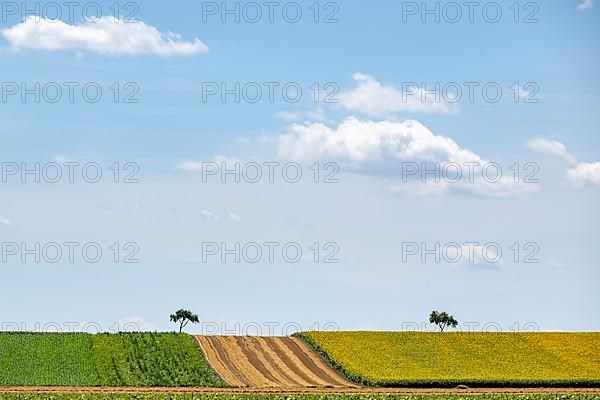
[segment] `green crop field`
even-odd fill
[[[22,333],[0,333],[0,385],[29,386],[198,386],[221,387],[225,385],[205,361],[192,336],[182,334],[158,333],[106,334],[95,335],[85,334],[44,334]]]
[[[333,366],[355,382],[368,385],[393,386],[453,386],[459,384],[475,386],[600,386],[600,333],[466,333],[450,332],[444,333],[422,332],[309,332],[298,334],[328,359]]]
[[[0,385],[47,385],[51,386],[64,385],[79,386],[97,382],[97,375],[93,360],[91,348],[91,339],[89,335],[69,334],[12,334],[0,333]]]
[[[19,394],[0,394],[0,400],[598,400],[600,396],[588,394],[566,395],[541,395],[537,394],[517,395],[494,395],[490,394],[476,395],[380,395],[373,394],[353,395],[339,395],[331,394],[327,395],[287,394],[204,394],[200,395],[194,394],[112,394],[108,395],[76,394]]]

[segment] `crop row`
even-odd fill
[[[112,395],[90,394],[47,394],[0,394],[0,400],[599,400],[599,396],[591,394],[570,394],[566,395],[552,394],[491,394],[469,395],[411,395],[377,394],[346,395],[326,394],[321,395],[315,394],[185,394],[116,394]]]
[[[225,385],[204,359],[193,338],[186,334],[153,333],[102,334],[96,335],[78,334],[0,333],[0,385],[27,386],[211,386],[221,387]]]

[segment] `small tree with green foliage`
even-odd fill
[[[455,327],[458,325],[458,321],[451,315],[445,312],[432,311],[429,317],[429,322],[438,326],[442,333],[447,326]]]
[[[184,327],[190,322],[195,323],[199,323],[199,317],[195,314],[188,310],[180,309],[170,316],[170,321],[179,324],[179,333],[181,333]]]

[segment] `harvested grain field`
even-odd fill
[[[298,338],[286,337],[245,337],[223,336],[197,336],[196,338],[208,361],[218,374],[227,382],[233,386],[241,387],[260,388],[336,387],[341,388],[354,386],[325,363],[323,359],[311,349],[308,345]]]

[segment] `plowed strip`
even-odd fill
[[[342,388],[355,386],[342,377],[330,367],[313,351],[295,338],[258,337],[234,337],[220,336],[204,337],[196,337],[205,350],[207,360],[222,378],[233,386],[246,386],[256,388],[318,388],[333,387]]]
[[[233,386],[249,386],[250,382],[237,370],[230,370],[226,365],[231,362],[228,360],[224,351],[219,351],[218,345],[214,345],[216,344],[206,336],[197,336],[196,338],[206,358],[220,377]]]
[[[269,381],[269,386],[279,386],[278,384],[286,386],[286,382],[282,380],[280,376],[276,376],[272,372],[273,368],[269,368],[265,365],[264,360],[259,351],[253,351],[248,344],[248,339],[240,337],[235,337],[235,340],[240,349],[248,359],[252,366],[265,378]]]
[[[340,386],[351,385],[345,379],[332,369],[328,367],[322,359],[308,347],[301,347],[304,343],[299,340],[301,339],[293,338],[284,338],[283,344],[284,342],[293,354],[300,359],[303,363],[312,373],[329,382],[329,385],[334,386]]]
[[[302,340],[298,338],[291,338],[293,342],[297,345],[306,356],[313,360],[316,365],[325,365],[327,368],[323,370],[334,380],[340,383],[340,385],[344,386],[348,385],[355,386],[343,376],[337,373],[334,369],[330,368],[326,362],[316,353],[313,350],[307,343]]]
[[[313,367],[300,357],[297,356],[286,344],[287,340],[284,339],[271,343],[277,350],[278,354],[280,354],[284,357],[289,360],[291,366],[300,370],[314,382],[317,384],[314,386],[332,386],[328,379],[320,377],[323,375],[327,376],[327,370],[325,370],[322,375],[318,370]]]
[[[300,386],[313,387],[322,385],[322,382],[316,381],[307,375],[290,360],[287,354],[280,352],[278,355],[276,350],[272,341],[268,341],[263,338],[258,338],[259,341],[262,341],[266,352],[272,355],[273,360],[282,368],[288,368],[287,372],[291,379],[295,380]]]
[[[266,343],[255,337],[247,340],[251,342],[251,345],[255,350],[260,352],[265,361],[264,364],[270,367],[274,374],[279,377],[281,382],[283,382],[287,385],[294,386],[308,386],[308,384],[294,375],[292,371],[284,365],[281,364],[281,358],[272,352],[266,344]]]
[[[240,347],[235,337],[228,337],[222,336],[220,337],[214,337],[213,340],[219,344],[219,351],[223,353],[231,362],[225,366],[232,371],[237,371],[242,374],[247,378],[249,387],[272,387],[276,386],[276,382],[272,380],[260,371],[259,367],[255,361],[253,364],[253,359]]]

